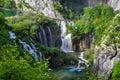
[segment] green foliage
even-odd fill
[[[27,52],[24,51],[19,47],[15,44],[15,40],[11,40],[9,37],[8,31],[12,28],[4,24],[1,24],[0,27],[0,47],[1,45],[0,50],[0,78],[2,80],[58,80],[54,78],[53,74],[52,74],[48,71],[49,65],[48,66],[48,61],[39,60],[38,62],[34,63],[33,56],[32,56]],[[5,19],[1,16],[0,15],[0,19],[4,21],[2,23],[6,23],[4,22]]]
[[[59,67],[64,65],[62,64],[67,65],[71,65],[69,64],[74,65],[70,62],[74,62],[75,65],[77,62],[78,56],[74,56],[76,55],[73,53],[66,54],[63,52],[58,48],[53,48],[47,47],[43,45],[40,45],[39,47],[39,51],[41,51],[46,57],[47,58],[48,58],[50,63],[50,67],[54,68]]]
[[[115,64],[112,75],[112,79],[110,80],[120,80],[120,68],[119,70],[120,66],[120,62],[119,62]]]
[[[40,24],[44,25],[51,26],[51,27],[56,25],[56,23],[54,19],[50,19],[49,17],[45,17],[42,15],[38,15],[39,17]]]
[[[5,19],[3,16],[3,15],[0,11],[0,25],[4,25],[6,20]]]
[[[61,14],[64,18],[71,19],[75,16],[72,14],[75,14],[71,11],[72,10],[68,8],[64,6],[63,6],[60,4],[56,3],[57,4],[54,4],[55,11],[56,10],[61,13]]]
[[[29,4],[30,3],[28,3],[23,0],[19,0],[18,7],[23,10],[24,6],[25,7],[29,9],[34,10]]]
[[[106,33],[107,28],[108,30],[110,23],[111,25],[111,18],[112,20],[115,14],[112,8],[108,6],[96,6],[94,7],[88,7],[84,9],[84,14],[81,18],[81,19],[76,21],[74,25],[75,26],[70,27],[72,26],[68,26],[68,30],[72,33],[73,39],[76,40],[76,39],[79,40],[83,38],[85,36],[83,35],[94,33],[95,40],[95,44],[100,44],[102,36],[103,37]]]
[[[89,60],[89,63],[92,64],[93,62],[94,54],[94,50],[92,49],[87,49],[89,50],[85,51],[84,56],[85,59]]]
[[[46,18],[48,17],[43,17],[43,16],[39,14],[37,15],[32,14],[28,14],[23,16],[18,17],[8,18],[8,24],[12,29],[12,31],[16,33],[17,37],[18,38],[22,38],[25,42],[29,42],[30,37],[34,37],[35,39],[35,36],[40,24],[43,25],[52,27],[56,26],[56,22],[52,19]]]
[[[54,3],[54,9],[60,13],[64,18],[69,19],[73,19],[71,20],[76,19],[80,18],[79,17],[79,13],[78,15],[79,11],[83,11],[81,9],[80,3],[81,5],[80,1],[68,0],[70,1],[64,0],[55,0]],[[75,6],[77,7],[74,7]]]
[[[3,13],[4,17],[8,17],[18,15],[20,14],[19,10],[18,12],[15,10],[4,9],[0,9],[0,13],[1,11]]]
[[[18,53],[20,52],[16,49],[18,48],[11,45],[6,45],[8,46],[3,47],[5,46],[1,47],[5,49],[3,50],[4,49],[0,49],[3,51],[0,51],[1,58],[0,63],[0,71],[1,69],[0,75],[0,79],[9,80],[28,80],[30,79],[35,80],[33,79],[38,80],[47,80],[45,79],[49,80],[54,79],[52,75],[48,70],[48,63],[46,61],[42,61],[42,60],[36,63],[29,64],[27,60],[31,59],[30,58],[30,54],[28,57],[24,58],[21,56],[19,55],[22,53]]]
[[[14,0],[0,0],[0,7],[10,9],[15,9],[16,8]]]
[[[97,80],[96,77],[96,75],[93,75],[91,74],[93,67],[94,54],[94,50],[92,49],[90,49],[86,51],[84,57],[86,59],[90,62],[88,64],[89,66],[86,70],[86,74],[84,75],[88,77],[85,77],[89,79],[87,80],[93,80],[91,79],[96,80]]]
[[[90,76],[88,80],[98,80],[98,79],[96,75],[91,75],[93,76]]]
[[[8,25],[11,26],[12,30],[17,34],[15,35],[19,35],[16,37],[21,38],[25,37],[24,38],[25,42],[27,39],[27,42],[31,35],[32,36],[36,34],[36,32],[38,24],[36,20],[37,18],[37,16],[26,15],[24,16],[16,17],[12,18],[8,18]]]

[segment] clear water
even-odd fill
[[[61,68],[54,69],[53,73],[58,76],[60,76],[58,77],[62,80],[73,80],[80,79],[84,74],[85,70],[83,69],[72,67],[59,67]]]
[[[19,15],[22,13],[15,11],[17,10],[12,10],[0,9],[0,12],[4,15],[2,16],[7,17]]]

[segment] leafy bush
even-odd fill
[[[3,15],[0,11],[0,24],[1,26],[4,25],[6,20],[5,19],[3,16]]]
[[[30,60],[30,54],[27,58],[27,55],[25,55],[26,58],[21,57],[24,55],[20,56],[21,52],[20,54],[19,52],[16,47],[15,47],[11,45],[7,45],[6,47],[7,48],[3,47],[4,49],[5,50],[1,49],[3,51],[0,51],[1,58],[0,63],[0,79],[9,80],[28,80],[30,79],[35,80],[33,79],[38,80],[47,80],[45,79],[49,80],[53,79],[54,80],[54,78],[52,74],[48,71],[48,63],[45,61],[40,60],[39,62],[30,64],[32,62],[28,63],[30,62],[26,60]],[[33,63],[33,60],[32,61]]]
[[[108,6],[96,6],[94,7],[90,7],[84,8],[84,13],[82,17],[80,18],[82,19],[77,20],[74,25],[75,26],[69,26],[67,27],[70,33],[71,31],[72,35],[72,38],[75,40],[79,40],[83,38],[85,36],[83,35],[90,34],[94,33],[95,43],[95,44],[99,44],[101,41],[101,36],[102,38],[105,33],[106,35],[106,30],[108,29],[110,24],[111,24],[111,18],[112,20],[115,14],[112,8]]]
[[[120,66],[120,62],[119,62],[115,64],[112,75],[112,79],[110,80],[120,80],[120,68],[119,70]]]
[[[0,0],[0,7],[10,9],[15,9],[16,8],[14,0]]]
[[[51,69],[52,68],[54,68],[59,67],[64,65],[62,64],[67,65],[71,65],[69,64],[73,65],[77,63],[78,56],[74,56],[76,55],[73,53],[66,54],[58,48],[53,48],[47,47],[43,45],[40,45],[39,47],[39,51],[41,51],[45,56],[45,57],[49,59]],[[73,63],[72,64],[72,62],[73,62]]]
[[[80,1],[73,1],[73,0],[69,0],[69,1],[66,0],[66,1],[65,0],[56,0],[56,1],[54,1],[54,5],[53,6],[54,6],[54,9],[59,12],[65,19],[72,19],[73,20],[73,19],[78,19],[79,18],[79,15],[78,12],[80,11],[81,7],[80,7]],[[74,7],[75,5],[76,7]],[[73,7],[74,7],[74,8]]]
[[[30,54],[29,56],[29,53],[22,51],[24,50],[20,51],[20,48],[16,46],[12,43],[14,43],[11,39],[10,42],[8,38],[8,42],[7,40],[0,40],[0,43],[4,43],[5,44],[0,44],[1,48],[0,46],[0,72],[1,70],[0,75],[0,79],[5,80],[30,80],[28,79],[37,80],[54,80],[54,76],[48,71],[48,62],[46,61],[41,60],[35,63],[33,62],[33,58]],[[3,35],[1,39],[5,39],[3,37]],[[8,36],[6,37],[10,38]],[[6,36],[5,34],[4,36]]]
[[[13,42],[16,40],[11,40],[9,37],[9,36],[8,32],[10,27],[9,27],[5,25],[1,25],[0,28],[0,47],[1,45],[0,50],[0,79],[3,80],[58,80],[54,78],[53,74],[51,74],[48,70],[49,64],[48,66],[48,61],[40,60],[38,62],[34,63],[33,58],[29,53],[24,51]]]

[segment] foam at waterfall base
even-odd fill
[[[70,50],[62,48],[60,49],[65,53],[71,53],[75,51],[71,50]]]
[[[79,67],[75,68],[71,68],[70,70],[71,72],[76,71],[80,72],[81,71],[86,68],[84,67],[77,68]]]

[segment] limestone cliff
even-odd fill
[[[93,67],[94,73],[95,73],[99,76],[100,75],[102,75],[106,78],[102,80],[108,80],[109,77],[110,79],[112,72],[112,70],[115,64],[115,62],[116,62],[120,61],[120,49],[119,45],[120,47],[120,41],[119,43],[120,37],[119,33],[120,29],[119,30],[120,26],[119,25],[115,26],[114,25],[110,25],[110,30],[111,33],[115,33],[116,31],[117,35],[114,34],[114,39],[112,42],[112,37],[111,39],[110,34],[104,35],[101,39],[101,44],[99,46],[95,46],[94,61]],[[119,17],[120,17],[120,14],[118,14],[114,17],[113,21]],[[115,27],[114,31],[115,30],[114,32],[112,28],[111,27],[113,26]]]
[[[54,3],[58,0],[54,1],[56,0],[23,0],[25,1],[21,0],[15,0],[15,2],[18,8],[19,8],[19,3],[21,3],[21,1],[22,1],[29,4],[33,9],[30,9],[25,6],[22,7],[22,11],[26,13],[26,11],[32,11],[33,12],[34,10],[34,13],[42,13],[44,16],[57,19],[63,19],[63,18],[60,14],[59,12],[54,9]],[[66,7],[71,8],[72,7],[73,11],[80,10],[80,9],[85,7],[88,6],[102,5],[107,4],[114,8],[116,10],[120,10],[120,5],[119,7],[120,3],[120,0],[84,0],[76,1],[78,0],[72,1],[72,5],[70,5],[71,3],[70,2],[71,0],[66,1],[59,0],[64,4],[65,1],[65,4],[67,4],[70,6],[66,6]],[[75,6],[71,6],[73,5],[77,5]],[[77,12],[81,12],[81,13],[83,12],[79,11]]]
[[[108,4],[116,10],[120,10],[120,0],[109,0]]]
[[[114,45],[106,47],[100,47],[96,46],[95,48],[94,61],[94,68],[93,68],[95,73],[98,75],[98,78],[100,74],[101,75],[103,76],[104,74],[105,80],[109,78],[111,76],[112,72],[112,70],[116,61],[120,61],[120,49],[117,47],[116,51],[114,48],[113,50]]]
[[[87,5],[89,6],[102,5],[106,5],[106,4],[114,8],[114,10],[120,10],[120,0],[87,0]]]
[[[54,10],[53,4],[53,0],[24,0],[24,2],[29,4],[33,9],[33,10],[30,9],[24,6],[23,9],[22,7],[23,12],[29,11],[33,11],[35,13],[41,13],[45,16],[48,17],[57,19],[55,18],[59,19],[63,19],[62,18],[58,12]],[[17,6],[19,9],[19,6],[20,0],[15,0]]]

